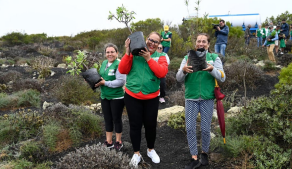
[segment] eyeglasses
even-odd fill
[[[162,47],[158,47],[158,49],[164,49]]]
[[[110,54],[111,53],[112,54],[116,52],[117,51],[110,51],[106,52],[106,54]]]
[[[149,41],[155,44],[158,44],[159,42],[152,39],[148,38],[148,42]]]

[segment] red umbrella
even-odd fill
[[[219,126],[220,126],[221,133],[223,137],[224,144],[226,143],[225,140],[225,125],[224,112],[224,108],[221,100],[226,96],[219,91],[221,90],[218,84],[216,78],[215,81],[215,89],[214,91],[217,102],[216,109],[217,107],[217,114],[219,122]]]

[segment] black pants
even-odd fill
[[[134,152],[140,151],[141,137],[141,133],[142,127],[144,124],[145,131],[145,135],[147,143],[147,147],[150,149],[153,149],[155,144],[156,136],[157,117],[158,113],[159,99],[158,97],[152,99],[146,100],[141,100],[134,98],[126,93],[125,94],[125,104],[126,106],[129,119],[130,127],[130,136]]]
[[[112,99],[114,100],[101,99],[102,113],[103,111],[104,116],[106,132],[113,132],[114,125],[115,127],[115,132],[118,133],[122,133],[123,126],[122,125],[122,116],[124,105],[124,99]]]
[[[160,97],[165,97],[165,93],[166,83],[166,78],[164,77],[165,78],[160,78]]]

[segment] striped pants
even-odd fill
[[[206,152],[207,153],[209,149],[210,143],[210,131],[213,112],[214,101],[213,99],[211,100],[202,100],[198,101],[188,100],[185,101],[185,118],[187,134],[188,143],[191,155],[198,155],[197,145],[196,130],[196,126],[197,116],[200,111],[201,119],[201,127],[202,147],[202,151]]]

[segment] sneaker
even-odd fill
[[[165,99],[162,97],[160,97],[159,100],[160,103],[165,103]]]
[[[160,158],[157,154],[155,150],[153,149],[149,152],[147,148],[147,153],[148,157],[150,157],[154,163],[160,163]]]
[[[200,161],[203,166],[208,165],[208,155],[206,153],[201,153],[200,160]]]
[[[116,143],[115,141],[114,148],[117,150],[115,151],[120,151],[123,146],[123,144],[117,141]]]
[[[201,164],[199,160],[197,159],[198,160],[194,160],[193,157],[191,161],[186,167],[185,165],[185,169],[193,169],[198,168]]]
[[[113,144],[109,144],[106,140],[104,143],[104,146],[108,148],[109,149],[114,148],[114,145]]]
[[[285,53],[281,52],[279,53],[282,55]]]
[[[141,157],[141,153],[140,156],[138,154],[134,154],[129,164],[129,165],[134,167],[137,168],[138,168],[138,164],[140,163],[142,155]]]

